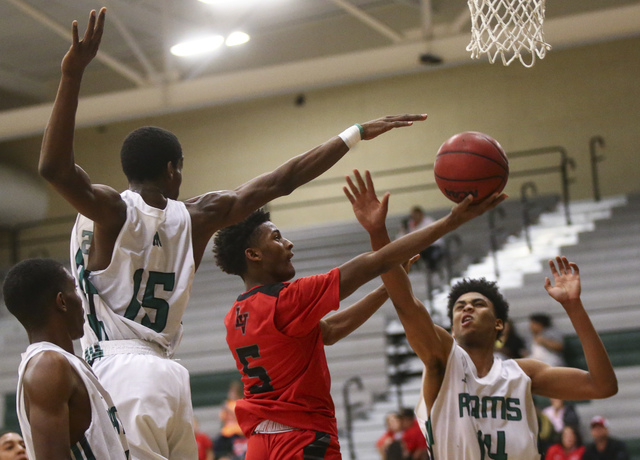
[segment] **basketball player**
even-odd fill
[[[145,127],[132,132],[124,142],[121,153],[122,164],[130,189],[121,194],[109,186],[92,184],[87,174],[74,162],[73,143],[75,117],[83,72],[97,53],[104,27],[105,13],[103,8],[97,16],[93,10],[83,39],[79,40],[77,22],[73,22],[73,42],[62,62],[62,76],[52,114],[43,141],[39,167],[41,175],[80,213],[71,237],[71,262],[73,271],[83,291],[87,316],[86,334],[82,342],[86,358],[114,399],[127,427],[132,456],[148,459],[188,459],[197,457],[188,375],[185,368],[170,359],[182,336],[181,319],[189,298],[193,277],[209,240],[218,229],[239,221],[267,202],[287,194],[330,168],[359,140],[373,138],[396,127],[409,126],[415,121],[424,120],[427,115],[408,115],[389,117],[353,126],[340,135],[231,191],[212,192],[183,202],[177,201],[182,178],[183,157],[179,142],[173,134],[159,128]]]
[[[30,344],[22,358],[18,373],[17,402],[17,413],[28,456],[32,459],[82,459],[121,460],[128,459],[128,446],[118,415],[109,395],[103,388],[89,366],[74,354],[73,341],[83,335],[84,314],[73,276],[59,263],[49,259],[28,259],[14,266],[5,277],[3,292],[6,307],[26,329]]]
[[[448,306],[453,335],[433,323],[424,305],[413,295],[408,277],[402,270],[395,269],[381,276],[398,313],[411,346],[425,365],[422,394],[417,411],[434,460],[454,459],[458,460],[497,459],[540,459],[537,449],[537,420],[531,394],[566,400],[579,400],[610,397],[617,392],[617,380],[607,353],[580,300],[581,287],[578,266],[559,256],[549,262],[555,285],[547,278],[544,286],[551,297],[561,304],[569,316],[583,346],[589,371],[563,367],[553,367],[533,359],[504,360],[494,359],[494,343],[501,333],[508,316],[508,305],[494,283],[483,280],[465,280],[452,287]],[[388,247],[389,237],[382,216],[386,214],[386,198],[379,202],[369,176],[364,180],[357,175],[357,183],[350,182],[345,192],[352,203],[357,219],[370,234],[373,250]]]
[[[386,299],[386,294],[379,289],[351,307],[326,319],[322,319],[327,313],[338,308],[340,302],[365,283],[416,254],[443,235],[500,203],[506,196],[493,196],[480,204],[472,205],[470,198],[455,207],[449,215],[430,226],[399,239],[379,251],[363,254],[325,274],[301,278],[289,283],[296,273],[291,261],[293,244],[285,238],[271,221],[267,212],[257,210],[243,222],[219,231],[214,238],[214,251],[217,264],[224,272],[241,276],[247,291],[238,297],[225,319],[227,342],[241,374],[244,385],[244,398],[236,403],[236,417],[248,440],[247,460],[318,459],[340,459],[334,407],[330,394],[330,380],[324,348],[349,334],[369,318]]]
[[[0,431],[0,460],[28,460],[24,440],[20,434],[12,431],[4,431]]]

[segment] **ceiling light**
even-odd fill
[[[230,34],[227,38],[225,42],[226,46],[235,46],[243,44],[250,40],[250,36],[242,31],[237,31]]]
[[[189,56],[199,54],[201,54],[212,51],[220,47],[224,42],[224,37],[218,35],[214,35],[194,40],[182,42],[171,47],[170,51],[173,55],[180,56]]]

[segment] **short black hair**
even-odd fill
[[[247,270],[245,251],[255,241],[256,231],[263,223],[270,221],[270,213],[262,209],[253,212],[253,213],[244,220],[234,225],[225,228],[218,231],[214,237],[213,252],[217,266],[225,273],[243,276]]]
[[[49,319],[45,308],[48,303],[54,301],[56,295],[64,289],[64,285],[69,275],[61,263],[52,259],[36,258],[22,261],[13,267],[6,275],[3,287],[3,295],[5,304],[10,313],[14,315],[26,328],[42,326]]]
[[[550,316],[546,314],[542,313],[534,313],[529,316],[530,321],[536,322],[545,328],[545,329],[551,327],[552,323],[552,320]]]
[[[130,182],[135,181],[155,180],[159,178],[165,170],[168,162],[172,162],[176,167],[183,156],[180,143],[174,134],[162,128],[151,126],[145,126],[132,131],[124,140],[121,150],[121,161],[123,171]]]
[[[451,322],[453,315],[453,307],[457,300],[463,295],[469,292],[476,292],[481,294],[491,301],[494,307],[495,314],[497,319],[501,319],[505,324],[508,320],[509,304],[500,292],[497,286],[496,282],[486,280],[485,278],[478,279],[464,279],[453,286],[450,291],[448,298],[448,315]],[[500,337],[502,331],[498,331],[498,337]]]

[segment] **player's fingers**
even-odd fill
[[[95,10],[91,10],[88,24],[84,36],[83,41],[87,41],[89,39],[93,36],[96,20],[96,14]]]
[[[458,202],[457,208],[461,210],[461,211],[465,211],[471,204],[473,201],[473,196],[469,193],[459,204]]]
[[[388,209],[388,206],[390,195],[389,191],[388,193],[387,191],[382,198],[380,202],[383,210],[384,210],[385,213],[385,215]]]
[[[360,196],[359,195],[359,191],[355,184],[353,182],[350,176],[346,176],[346,180],[349,188],[354,197]]]
[[[98,18],[94,34],[94,40],[96,40],[97,44],[99,44],[101,40],[104,31],[104,27],[106,15],[106,9],[104,6],[100,11],[98,15]]]
[[[577,275],[579,275],[579,268],[577,264],[572,262],[568,263],[573,270],[573,272]]]
[[[372,180],[371,174],[369,170],[366,170],[365,173],[366,187],[371,193],[375,194],[375,188],[374,184]]]
[[[359,170],[354,170],[354,175],[358,185],[358,189],[362,192],[366,192],[366,186],[361,174],[360,174]]]
[[[564,257],[558,256],[556,257],[556,261],[558,268],[558,270],[561,275],[565,275],[567,272],[567,265],[565,264],[566,260]]]
[[[79,43],[78,24],[78,23],[75,19],[72,23],[72,40],[73,46],[75,46]]]
[[[558,271],[556,267],[555,263],[553,259],[551,259],[548,261],[550,269],[554,278],[558,276]]]
[[[421,121],[426,119],[428,115],[426,114],[403,114],[399,115],[395,115],[386,117],[384,118],[388,121]]]
[[[355,202],[355,199],[351,194],[345,185],[343,188],[343,191],[350,202],[352,204],[356,203]]]
[[[547,277],[545,277],[545,281],[544,286],[547,291],[552,287],[550,279]]]

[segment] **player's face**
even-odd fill
[[[495,336],[503,327],[502,320],[496,318],[493,304],[488,298],[481,294],[476,292],[471,292],[461,295],[454,304],[452,315],[452,328],[454,337],[458,340],[465,340],[466,337],[473,337],[481,333],[480,337],[486,337],[487,340],[495,341]]]
[[[264,222],[259,229],[260,234],[257,249],[261,256],[262,268],[265,274],[273,282],[282,282],[287,281],[295,276],[295,270],[291,261],[293,254],[292,249],[294,244],[282,236],[278,228],[271,222]]]
[[[84,323],[84,311],[82,307],[82,302],[77,292],[74,278],[67,272],[67,278],[65,282],[64,290],[62,291],[67,308],[68,316],[68,330],[70,337],[74,340],[82,337],[84,333],[83,327]]]
[[[27,458],[24,441],[18,433],[6,433],[0,437],[0,460],[27,460]]]

